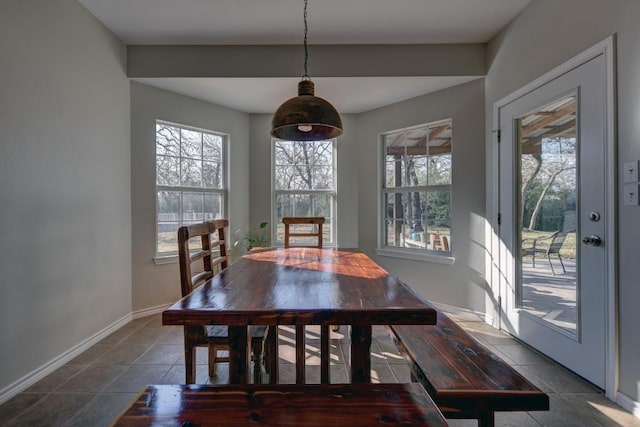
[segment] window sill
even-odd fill
[[[448,265],[454,264],[455,258],[448,253],[448,255],[441,255],[430,252],[419,252],[408,250],[385,248],[376,248],[376,255],[418,261],[429,262]]]
[[[166,264],[177,263],[178,261],[178,256],[176,255],[172,255],[168,256],[155,256],[153,259],[155,265],[162,265]]]

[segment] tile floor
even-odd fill
[[[48,376],[0,406],[0,426],[107,426],[147,384],[179,384],[184,382],[182,328],[161,325],[160,314],[135,320],[112,334]],[[497,426],[603,426],[640,427],[640,421],[604,397],[597,389],[506,335],[479,321],[474,321],[458,316],[452,316],[475,337],[511,364],[550,396],[551,410],[547,412],[530,412],[496,413]],[[409,370],[384,328],[375,327],[372,351],[372,379],[377,382],[407,382],[410,378]],[[348,371],[344,361],[348,359],[348,347],[342,330],[333,334],[332,382],[348,382]],[[294,334],[291,328],[280,328],[281,382],[293,382]],[[319,382],[318,331],[311,328],[307,333],[308,356],[307,365],[307,382]],[[206,348],[198,354],[197,383],[207,383]],[[227,382],[227,375],[225,364],[221,364],[213,382]],[[473,420],[451,420],[450,425],[459,427],[476,426]]]

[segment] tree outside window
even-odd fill
[[[181,226],[224,217],[225,213],[224,206],[226,187],[225,149],[227,136],[219,134],[160,121],[156,121],[156,151],[157,233],[156,256],[169,256],[177,254],[177,229]]]
[[[451,252],[451,212],[452,138],[452,120],[446,120],[391,132],[382,135],[384,154],[382,199],[382,217],[384,218],[381,239],[382,246],[424,251]]]
[[[539,152],[531,153],[523,152],[521,156],[522,184],[521,198],[523,207],[521,211],[521,222],[525,230],[530,231],[542,230],[551,231],[575,228],[576,190],[576,169],[577,141],[575,137],[540,137]],[[563,223],[571,218],[571,224]],[[567,212],[571,212],[571,217],[567,218]]]
[[[303,217],[320,216],[325,217],[326,222],[323,228],[323,240],[325,245],[329,246],[336,245],[334,220],[336,208],[335,160],[335,140],[317,141],[295,141],[273,140],[273,183],[274,191],[273,214],[276,227],[272,227],[274,235],[272,240],[277,244],[282,244],[284,239],[284,228],[281,218],[289,216],[299,216]],[[303,228],[308,226],[302,225],[294,232],[304,232]]]

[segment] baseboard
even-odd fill
[[[640,419],[640,402],[636,401],[622,393],[618,392],[618,397],[617,395],[616,403],[623,408],[634,415],[635,417]]]
[[[79,355],[104,338],[128,323],[133,319],[132,314],[127,314],[121,318],[53,359],[0,390],[0,404],[5,402],[17,394],[39,381]]]
[[[471,310],[445,304],[433,301],[431,301],[436,307],[445,312],[467,317],[471,320],[485,321],[485,316],[484,312],[478,312]]]
[[[58,356],[2,389],[0,391],[0,404],[4,403],[12,397],[29,387],[79,355],[104,338],[128,323],[132,320],[160,313],[166,309],[170,304],[164,304],[135,311],[121,318]]]
[[[156,314],[161,313],[172,304],[163,304],[161,305],[160,305],[143,309],[132,312],[132,319],[136,319]]]

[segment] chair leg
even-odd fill
[[[535,251],[532,255],[532,267],[535,268]]]
[[[554,276],[556,275],[554,269],[549,255],[547,255],[548,262],[552,272],[553,277]]]
[[[278,351],[278,327],[274,325],[275,326],[269,326],[267,335],[267,339],[265,353],[265,369],[269,376],[269,383],[273,384],[278,383],[278,362],[279,358]]]
[[[253,364],[254,362],[253,369],[253,384],[261,384],[262,382],[261,372],[262,360],[262,355],[264,350],[263,341],[261,340],[258,342],[252,342]]]
[[[262,362],[264,365],[264,369],[267,374],[271,373],[270,372],[271,367],[269,363],[270,353],[270,345],[268,335],[267,336],[265,340],[264,351],[264,356],[262,360]]]
[[[213,345],[210,345],[209,348],[208,360],[209,374],[210,379],[216,375],[216,365],[217,351],[217,347]]]
[[[559,253],[558,252],[558,257],[562,267],[563,273],[564,274],[566,274],[566,270],[561,257]]]

